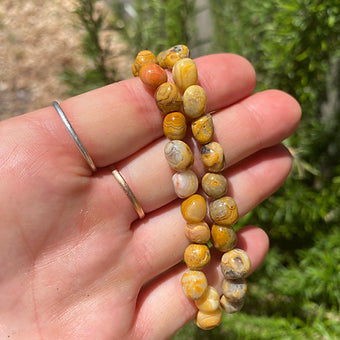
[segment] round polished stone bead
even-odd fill
[[[223,295],[222,296],[220,300],[220,304],[223,309],[226,313],[231,314],[235,313],[241,310],[244,304],[244,299],[237,301],[234,302],[229,300]]]
[[[151,63],[157,63],[157,59],[155,55],[150,51],[146,50],[142,50],[144,51],[140,51],[137,56],[132,67],[132,71],[134,76],[138,76],[139,74],[140,69],[145,65]]]
[[[218,326],[220,323],[222,319],[222,310],[218,309],[212,312],[204,312],[199,310],[196,316],[195,320],[195,324],[200,328],[204,330],[210,330]]]
[[[214,127],[212,118],[210,114],[206,114],[192,122],[191,127],[192,133],[197,142],[201,144],[205,144],[210,143],[212,139],[214,134]]]
[[[225,225],[230,226],[236,222],[238,218],[238,209],[236,203],[233,199],[234,198],[226,196],[215,200],[210,203],[210,208],[209,210],[211,219],[213,220],[215,224],[221,225]]]
[[[250,261],[248,256],[246,252],[241,249],[236,248],[223,254],[221,261],[221,269],[223,274],[226,279],[230,279],[234,280],[237,279],[244,278],[246,274],[250,271]]]
[[[165,70],[158,65],[154,63],[150,63],[141,67],[141,68],[139,72],[139,76],[143,83],[148,87],[154,90],[155,90],[162,84],[166,82],[167,82],[167,74]]]
[[[194,157],[192,152],[189,146],[185,142],[178,140],[174,140],[167,143],[164,148],[164,153],[169,165],[175,170],[179,172],[182,172],[190,169],[194,161]]]
[[[198,81],[198,77],[196,65],[192,59],[188,58],[186,58],[179,60],[173,67],[172,72],[173,78],[177,86],[180,90],[183,93],[188,87],[192,85],[196,85]]]
[[[180,59],[187,58],[190,56],[190,52],[188,47],[184,45],[175,45],[167,50],[160,52],[157,57],[157,60],[160,66],[164,68],[172,68],[176,62],[180,60]]]
[[[200,311],[207,312],[212,312],[218,309],[220,304],[220,298],[219,294],[215,288],[209,285],[205,293],[200,299],[194,301],[197,307]]]
[[[202,297],[206,291],[208,286],[208,284],[207,279],[205,275],[202,271],[188,270],[183,275],[181,281],[181,285],[185,295],[189,298],[196,300]]]
[[[187,223],[185,227],[185,234],[186,236],[191,242],[203,244],[207,243],[210,239],[210,230],[209,226],[206,222],[202,221],[199,222],[194,224]]]
[[[177,112],[172,112],[166,115],[163,121],[163,127],[164,135],[168,138],[172,140],[180,140],[184,138],[186,133],[187,127],[186,119],[184,115],[180,112],[175,111]]]
[[[226,298],[229,301],[233,302],[237,302],[244,299],[247,292],[247,284],[245,280],[246,279],[235,279],[237,280],[224,279],[222,283],[222,288],[223,294]]]
[[[189,170],[182,172],[178,172],[173,175],[172,180],[175,192],[179,198],[186,198],[196,193],[199,184],[198,179],[195,173],[191,170]]]
[[[213,198],[219,198],[225,195],[227,191],[228,187],[227,181],[225,177],[221,174],[215,173],[206,173],[202,178],[202,188],[205,193],[210,197]]]
[[[180,110],[182,106],[182,98],[180,92],[178,88],[175,84],[169,82],[165,82],[158,87],[155,93],[155,95],[156,103],[158,107],[163,113],[167,113],[176,111],[180,111]]]
[[[207,99],[206,93],[205,91],[201,86],[197,85],[193,85],[188,87],[185,91],[183,95],[183,104],[184,114],[190,119],[195,119],[203,115],[205,110]]]
[[[219,143],[215,142],[211,142],[201,147],[201,158],[203,163],[209,172],[221,172],[225,167],[225,159],[224,152],[222,147]]]
[[[210,253],[209,249],[206,245],[202,244],[191,244],[185,249],[184,256],[184,261],[190,270],[202,270],[210,261]]]
[[[216,249],[222,252],[226,252],[232,249],[236,246],[237,240],[237,236],[234,230],[231,226],[222,226],[214,224],[211,229],[211,239],[213,244]]]
[[[203,220],[206,215],[207,211],[207,205],[205,200],[204,197],[198,194],[194,194],[182,202],[181,207],[181,211],[182,215],[187,222],[192,223],[197,223]]]

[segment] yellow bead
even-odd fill
[[[202,221],[201,222],[193,224],[188,223],[185,227],[185,234],[188,239],[192,242],[197,243],[201,243],[203,244],[208,242],[210,238],[210,230],[209,226],[206,222]]]
[[[174,140],[167,143],[164,148],[164,153],[169,165],[175,170],[181,172],[185,171],[190,169],[194,161],[194,157],[192,152],[190,148],[187,144],[182,141],[178,140]]]
[[[247,292],[247,284],[245,280],[244,279],[232,280],[228,279],[224,279],[222,283],[222,288],[223,294],[226,298],[228,300],[232,302],[237,302],[244,299]]]
[[[172,180],[175,192],[179,198],[186,198],[194,194],[195,194],[198,189],[198,179],[196,175],[193,171],[189,170],[182,172],[178,172],[173,175]]]
[[[156,103],[158,107],[162,112],[167,113],[176,111],[180,111],[180,109],[182,106],[182,98],[180,92],[178,88],[175,84],[167,82],[165,82],[158,87],[155,93],[155,95]]]
[[[215,288],[209,285],[205,293],[200,299],[194,301],[197,307],[200,311],[207,312],[212,312],[218,309],[220,304],[220,298],[219,294]]]
[[[214,224],[211,229],[211,234],[212,242],[215,248],[220,251],[222,252],[226,252],[232,249],[236,246],[237,241],[237,237],[235,232],[233,228],[230,226],[221,226]]]
[[[225,195],[227,191],[228,187],[226,178],[221,174],[215,173],[206,173],[202,178],[202,188],[206,194],[210,197],[215,198],[219,198]]]
[[[235,313],[241,310],[244,304],[244,300],[242,299],[238,301],[235,302],[228,300],[223,294],[220,300],[220,304],[223,309],[226,313],[231,314]]]
[[[210,253],[209,249],[206,245],[200,244],[191,244],[185,249],[184,256],[184,261],[188,267],[192,270],[202,270],[210,261]]]
[[[212,312],[204,312],[199,310],[196,316],[195,321],[196,325],[200,328],[204,330],[210,330],[218,326],[220,323],[222,319],[222,310],[218,309]]]
[[[207,114],[193,121],[191,125],[192,132],[195,139],[201,144],[205,144],[210,143],[212,139],[214,134],[214,127],[212,118],[210,114]]]
[[[173,78],[177,86],[180,90],[182,92],[184,92],[188,87],[192,85],[196,85],[198,81],[198,77],[196,65],[193,60],[189,58],[185,58],[178,61],[173,67],[172,72]]]
[[[164,117],[163,124],[163,130],[166,137],[172,140],[180,140],[184,138],[186,133],[187,127],[186,119],[184,115],[180,112],[172,112],[168,114]]]
[[[191,299],[196,300],[202,297],[206,291],[208,286],[207,278],[206,278],[205,274],[201,271],[187,270],[183,275],[181,281],[181,285],[184,293],[187,297]]]
[[[249,271],[251,266],[249,258],[246,252],[243,250],[235,248],[235,249],[229,251],[223,254],[221,261],[221,269],[223,274],[226,279],[232,279],[232,280],[244,278]]]
[[[160,52],[157,57],[157,60],[160,66],[164,68],[172,68],[176,62],[180,60],[180,59],[187,58],[190,56],[190,52],[187,46],[183,45],[176,45],[172,47],[165,51]]]
[[[147,50],[142,50],[144,51],[140,51],[137,56],[132,67],[132,71],[134,76],[138,76],[139,74],[140,69],[145,65],[151,63],[157,63],[157,61],[156,57],[152,52]]]
[[[201,195],[195,194],[194,194],[182,202],[181,207],[181,211],[182,215],[187,222],[192,223],[197,223],[203,220],[206,215],[207,211],[207,205],[205,199]]]
[[[238,218],[238,209],[235,201],[230,197],[226,196],[215,200],[210,203],[210,208],[209,210],[211,219],[213,220],[215,224],[221,225],[225,225],[230,226],[236,222]]]
[[[184,114],[190,119],[195,119],[203,115],[205,110],[207,99],[206,93],[205,91],[201,86],[197,85],[193,85],[188,87],[185,91],[183,95],[183,102]]]
[[[201,158],[203,163],[209,172],[220,172],[224,169],[225,165],[225,159],[223,149],[222,147],[219,143],[215,142],[211,142],[201,147]]]

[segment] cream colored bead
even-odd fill
[[[190,169],[193,164],[194,160],[193,154],[190,148],[187,144],[182,141],[178,140],[172,140],[165,145],[164,149],[164,153],[169,165],[175,170],[180,172],[185,171]]]
[[[204,330],[209,330],[214,328],[217,327],[220,323],[222,319],[222,310],[218,309],[212,312],[204,312],[199,310],[196,316],[195,321],[196,325],[200,328]]]
[[[172,180],[175,192],[179,198],[186,198],[192,195],[197,192],[198,186],[198,179],[195,173],[191,170],[189,170],[182,172],[178,172],[173,175]]]
[[[246,252],[241,249],[235,248],[223,254],[221,261],[221,269],[223,274],[226,279],[230,279],[234,280],[237,279],[244,278],[250,270],[251,265],[250,260]]]
[[[220,300],[220,304],[224,311],[229,314],[235,313],[241,310],[244,304],[244,299],[242,299],[236,302],[229,301],[223,294]]]
[[[201,86],[197,85],[193,85],[188,87],[185,91],[183,95],[183,103],[184,113],[186,117],[190,119],[194,119],[198,118],[203,115],[205,110],[207,99],[206,93],[205,91]]]
[[[190,86],[192,85],[196,85],[198,81],[198,77],[196,65],[192,59],[188,58],[184,58],[176,62],[173,67],[172,72],[173,78],[175,83],[182,93]]]
[[[204,295],[199,299],[195,301],[195,303],[197,307],[200,311],[207,312],[212,312],[218,309],[220,304],[220,298],[219,294],[215,288],[209,285]]]

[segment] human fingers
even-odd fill
[[[139,281],[141,285],[145,283],[182,260],[184,251],[189,243],[184,234],[184,227],[186,223],[182,216],[179,208],[180,202],[176,201],[169,207],[153,214],[145,221],[141,221],[134,226],[133,238],[124,251],[133,256],[127,257],[126,266],[132,268],[140,268],[137,272],[133,271],[135,279]],[[250,211],[267,197],[273,193],[283,182],[290,171],[292,162],[290,154],[283,145],[278,145],[273,147],[263,150],[239,163],[226,172],[229,182],[231,188],[228,194],[233,197],[238,206],[240,218]]]
[[[228,167],[249,156],[259,150],[279,143],[293,132],[297,126],[300,118],[300,107],[292,97],[282,92],[272,90],[253,95],[219,112],[213,117],[216,128],[216,137],[223,147],[226,155],[226,162]],[[162,206],[175,198],[171,177],[173,173],[163,155],[163,149],[166,141],[163,137],[141,152],[118,163],[116,165],[126,179],[146,212],[152,211]],[[120,196],[119,207],[128,216],[136,217],[131,204],[124,193]],[[106,176],[101,183],[105,188],[111,188],[112,200],[117,196],[116,184],[112,185],[112,176]],[[200,162],[197,158],[194,169],[199,177],[204,172]],[[95,196],[100,196],[100,192],[104,192],[102,188],[98,188],[98,192]]]
[[[181,287],[181,277],[186,269],[185,265],[181,264],[158,277],[143,288],[138,298],[136,310],[136,317],[131,338],[146,339],[167,339],[171,336],[186,323],[193,318],[198,309],[192,301],[185,296]],[[246,250],[251,262],[251,273],[260,265],[267,254],[269,243],[267,235],[261,229],[254,227],[246,227],[238,232],[238,238],[242,241],[237,245]],[[210,269],[206,272],[209,284],[215,285],[221,294],[221,285],[222,275],[220,270],[218,260],[208,268]],[[150,327],[150,325],[157,325],[157,327]]]
[[[121,160],[139,150],[162,135],[162,117],[157,107],[152,93],[144,87],[140,79],[132,78],[71,98],[61,103],[62,108],[89,153],[98,167],[104,167]],[[242,57],[230,54],[221,54],[202,57],[196,60],[201,85],[206,89],[208,99],[207,106],[207,111],[216,110],[242,99],[253,91],[255,84],[255,73],[251,65]],[[57,115],[52,107],[47,110],[36,111],[35,116],[38,121],[44,122],[49,121],[48,125],[44,123],[45,128],[49,129],[51,135],[55,136],[54,143],[61,140],[69,142],[69,147],[65,147],[65,152],[71,151],[70,156],[75,155],[77,151]],[[75,159],[82,161],[81,156]]]

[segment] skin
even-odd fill
[[[185,297],[180,286],[180,278],[186,268],[181,262],[185,248],[189,243],[184,234],[184,222],[179,209],[181,200],[177,199],[172,188],[171,177],[173,173],[163,157],[163,150],[166,140],[162,134],[162,116],[156,106],[152,93],[144,87],[139,79],[134,78],[68,99],[61,106],[97,166],[98,171],[93,175],[54,109],[50,106],[0,123],[0,338],[24,339],[167,339],[195,315],[196,309],[193,302]],[[241,217],[278,189],[290,171],[292,162],[289,152],[280,143],[296,129],[301,113],[298,103],[287,94],[273,89],[253,95],[256,79],[252,66],[243,57],[227,54],[205,56],[196,60],[200,83],[207,93],[207,111],[214,111],[215,139],[224,147],[228,168],[223,172],[229,183],[229,194],[237,202]],[[248,226],[238,232],[238,246],[248,252],[251,262],[251,271],[255,270],[265,258],[269,244],[268,238],[262,230],[254,226]],[[146,217],[140,221],[131,203],[111,174],[113,164],[122,173],[146,212]],[[211,263],[206,271],[209,283],[221,291],[220,254],[213,253]],[[201,176],[204,172],[198,158],[193,169]]]

